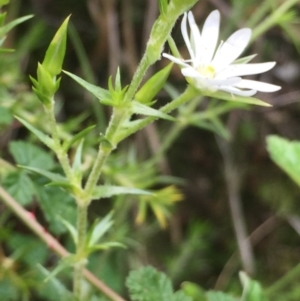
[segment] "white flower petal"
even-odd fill
[[[267,63],[247,64],[236,64],[227,66],[216,75],[217,78],[224,78],[236,76],[259,74],[267,71],[271,69],[275,66],[276,62],[265,62]]]
[[[218,89],[226,92],[230,92],[229,93],[241,96],[250,97],[256,94],[258,92],[255,90],[241,90],[231,86],[222,86]]]
[[[213,10],[207,18],[203,26],[202,33],[203,52],[201,60],[201,64],[209,64],[211,61],[216,48],[217,43],[219,34],[220,16],[220,14],[218,10]],[[195,55],[198,56],[198,53]]]
[[[185,62],[185,61],[179,58],[177,58],[173,56],[166,53],[163,53],[162,56],[166,58],[179,65],[187,67],[191,67],[186,63]]]
[[[195,59],[195,55],[191,46],[191,45],[187,29],[187,13],[184,13],[184,15],[181,24],[181,30],[183,38],[190,54],[191,59],[194,61]]]
[[[182,69],[181,70],[182,74],[187,77],[197,78],[199,77],[203,78],[203,76],[196,70],[194,68],[190,66],[187,67]]]
[[[193,50],[194,56],[195,54],[195,59],[193,62],[193,66],[195,67],[200,64],[199,63],[203,52],[203,45],[200,32],[198,27],[196,23],[193,15],[192,12],[189,12],[188,15],[188,19],[191,31],[191,46]]]
[[[257,81],[243,79],[237,84],[234,85],[239,88],[254,89],[258,91],[265,92],[273,92],[277,91],[281,89],[281,87],[276,85],[271,84]]]
[[[239,30],[235,32],[221,45],[217,51],[212,63],[217,72],[224,68],[226,66],[227,66],[235,60],[242,53],[249,42],[249,41],[251,37],[251,29],[247,28],[244,28]]]

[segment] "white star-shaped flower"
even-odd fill
[[[254,80],[242,79],[240,76],[258,74],[268,71],[275,66],[276,62],[256,63],[234,63],[249,43],[251,36],[251,29],[245,28],[238,30],[231,35],[225,42],[221,42],[216,51],[219,33],[220,17],[219,10],[214,10],[207,18],[205,22],[201,33],[194,19],[192,12],[185,13],[181,25],[181,29],[183,37],[190,55],[190,60],[184,60],[165,53],[162,55],[182,67],[181,72],[193,86],[201,90],[206,90],[213,92],[220,90],[242,96],[253,96],[257,91],[266,92],[271,92],[278,91],[282,87]],[[190,28],[190,34],[188,34],[187,20]]]

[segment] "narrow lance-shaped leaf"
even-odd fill
[[[176,121],[176,119],[169,115],[158,110],[152,108],[148,106],[135,101],[133,101],[131,102],[132,106],[132,112],[136,114],[146,115],[147,116],[151,116],[168,120],[172,121]]]
[[[108,90],[107,90],[91,84],[79,77],[74,74],[71,73],[66,71],[62,71],[69,76],[84,88],[100,100],[105,100],[110,99],[110,94]]]
[[[70,185],[67,179],[61,175],[59,174],[50,172],[39,168],[33,167],[28,166],[18,165],[18,167],[34,172],[39,174],[53,181],[58,182],[67,183]]]
[[[75,244],[76,245],[77,245],[78,239],[78,233],[76,228],[70,223],[66,220],[61,217],[59,217],[61,221],[67,229],[69,232]]]
[[[77,141],[83,138],[91,131],[95,128],[95,125],[93,125],[86,128],[75,135],[74,136],[70,141],[67,141],[63,144],[63,148],[66,153],[72,145]]]
[[[40,272],[42,274],[43,278],[48,278],[47,287],[49,287],[50,291],[52,291],[51,297],[56,296],[60,299],[58,300],[70,301],[74,301],[74,299],[73,294],[64,287],[60,281],[59,281],[54,277],[50,277],[50,272],[44,268],[44,267],[39,264],[38,263],[37,268]]]
[[[108,198],[116,195],[127,194],[146,195],[152,195],[152,193],[151,192],[139,189],[127,187],[118,186],[108,185],[102,185],[96,187],[93,192],[93,199]]]
[[[50,280],[52,278],[62,271],[73,266],[75,263],[76,265],[77,260],[75,255],[69,255],[61,260],[58,265],[54,268],[45,280],[46,281]]]
[[[261,106],[270,107],[273,106],[263,101],[253,97],[249,97],[234,95],[232,95],[226,92],[220,91],[218,91],[211,93],[205,91],[201,91],[204,96],[208,96],[214,98],[220,99],[228,101],[238,102],[248,104],[260,105]]]
[[[54,147],[54,142],[51,138],[40,131],[33,126],[25,120],[20,117],[15,116],[16,119],[20,122],[29,130],[38,137],[41,142],[42,142],[51,149],[55,148]]]
[[[88,253],[91,253],[95,251],[101,250],[105,250],[109,249],[113,247],[126,248],[126,245],[123,244],[118,242],[105,242],[107,243],[93,245],[92,247],[88,248]]]
[[[82,168],[81,170],[82,165],[82,161],[81,163],[82,157],[82,152],[84,139],[82,139],[77,149],[75,154],[73,163],[72,168],[76,173],[78,173],[82,174]]]
[[[19,24],[24,22],[33,17],[33,15],[29,15],[27,16],[21,17],[10,22],[4,26],[3,25],[0,29],[0,37],[4,36],[7,33],[12,29]]]
[[[60,27],[56,33],[47,50],[46,53],[44,60],[42,64],[47,71],[54,77],[59,74],[62,70],[62,66],[65,54],[66,48],[67,31],[67,27],[70,16],[65,19],[65,20]]]
[[[113,224],[113,222],[112,218],[113,212],[111,212],[104,217],[104,218],[99,221],[95,221],[95,222],[90,231],[87,238],[87,247],[89,248],[96,244],[99,239],[110,229]]]

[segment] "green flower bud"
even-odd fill
[[[168,77],[171,70],[173,64],[170,64],[152,76],[140,89],[136,94],[134,99],[141,103],[146,104],[150,104],[153,100],[156,95],[163,87]]]

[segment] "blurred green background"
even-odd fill
[[[273,26],[258,36],[246,50],[245,55],[257,53],[254,62],[277,61],[277,66],[258,79],[282,86],[281,91],[271,94],[258,94],[257,97],[271,104],[270,108],[252,106],[234,110],[220,116],[227,132],[218,134],[218,129],[190,125],[184,129],[152,170],[141,164],[157,153],[164,138],[171,126],[169,122],[162,121],[124,142],[114,154],[105,175],[113,180],[117,173],[134,182],[154,175],[173,176],[184,197],[184,201],[178,202],[173,206],[167,228],[162,229],[152,213],[141,226],[136,224],[137,203],[134,199],[94,202],[90,210],[90,219],[105,215],[113,206],[117,208],[114,237],[123,240],[129,247],[125,250],[114,250],[95,255],[91,258],[89,266],[94,273],[120,293],[126,295],[124,280],[130,269],[149,264],[167,273],[177,288],[183,281],[193,281],[205,288],[236,292],[240,291],[238,271],[246,269],[267,288],[300,262],[300,247],[299,188],[269,159],[265,139],[268,134],[277,134],[292,140],[300,138],[300,121],[299,60],[300,42],[299,3],[296,3],[283,17],[276,19]],[[120,66],[123,85],[129,83],[145,48],[151,27],[158,14],[158,3],[153,0],[22,0],[12,0],[6,8],[8,21],[31,13],[35,16],[10,32],[5,43],[5,48],[15,48],[15,53],[1,54],[0,63],[0,105],[6,108],[0,119],[1,182],[26,209],[34,212],[40,222],[71,250],[73,246],[64,228],[56,219],[57,212],[67,214],[70,220],[74,219],[74,208],[72,202],[55,190],[48,191],[48,195],[58,194],[56,200],[64,199],[64,203],[47,201],[47,195],[41,206],[34,190],[23,202],[19,189],[24,183],[20,175],[12,174],[7,164],[15,162],[14,150],[22,147],[11,143],[20,140],[37,143],[19,123],[12,118],[13,114],[25,116],[44,129],[39,102],[31,92],[29,75],[35,76],[37,61],[42,61],[46,50],[55,32],[65,17],[71,14],[67,51],[63,68],[107,89],[107,80]],[[51,269],[58,259],[0,202],[0,295],[6,300],[52,300],[45,290],[39,290],[34,269],[38,262]],[[76,132],[91,124],[97,124],[97,129],[103,131],[111,113],[66,76],[62,76],[61,87],[57,95],[57,117],[67,132]],[[196,21],[201,26],[207,15],[214,9],[219,9],[222,15],[221,38],[225,39],[238,28],[259,25],[286,1],[200,0],[193,9]],[[167,88],[158,95],[158,106],[169,101],[169,92],[180,93],[187,84],[176,66],[172,69]],[[245,261],[241,260],[235,228],[236,220],[246,227],[245,232],[251,243],[242,250]],[[300,300],[300,292],[296,281],[290,285],[284,299],[279,295],[273,300]],[[178,21],[172,34],[183,57],[187,56]],[[87,159],[95,154],[94,148],[97,144],[95,137],[87,136]],[[153,66],[147,76],[169,63],[163,58]],[[212,104],[204,98],[199,105],[199,112]],[[155,190],[164,187],[163,181],[153,182]],[[42,186],[46,180],[32,177],[32,181]],[[60,277],[68,279],[67,273]]]

